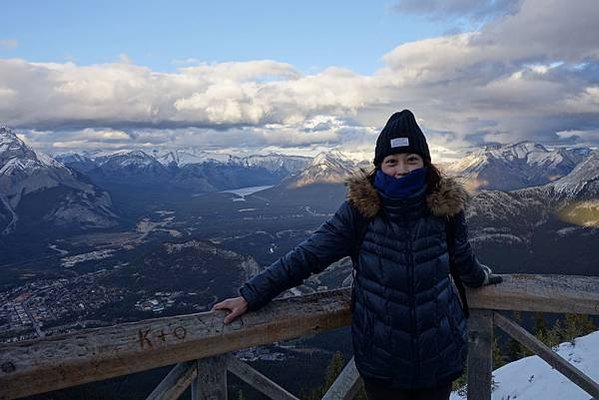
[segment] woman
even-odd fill
[[[480,264],[474,255],[468,241],[464,210],[467,195],[463,188],[452,179],[442,177],[437,168],[432,164],[427,142],[412,113],[406,110],[393,114],[377,138],[373,173],[356,175],[348,181],[348,196],[335,215],[298,246],[261,273],[253,277],[239,289],[240,297],[227,299],[214,305],[213,309],[231,309],[223,323],[229,323],[247,311],[257,310],[283,291],[301,284],[311,274],[320,272],[333,262],[345,256],[354,255],[354,303],[351,328],[355,363],[364,383],[368,399],[449,399],[452,382],[463,373],[467,350],[466,320],[450,277],[448,248],[452,250],[452,257],[462,282],[471,287],[501,282],[501,277],[492,274],[489,268]]]

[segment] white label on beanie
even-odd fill
[[[398,147],[402,147],[409,146],[409,138],[407,137],[401,137],[399,138],[391,139],[390,143],[392,148]]]

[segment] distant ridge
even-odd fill
[[[278,154],[256,155],[241,157],[209,153],[196,149],[181,149],[162,153],[158,152],[147,153],[141,150],[123,151],[107,153],[85,153],[81,154],[71,153],[57,154],[56,158],[68,166],[89,176],[92,181],[100,185],[129,185],[151,191],[161,191],[166,188],[183,193],[206,193],[249,186],[272,185],[277,183],[282,179],[301,170],[310,163],[311,158],[298,156],[289,156]]]
[[[445,166],[444,170],[450,175],[459,176],[465,179],[471,188],[479,190],[486,189],[491,189],[507,191],[533,186],[542,185],[556,180],[568,174],[592,152],[587,148],[570,149],[560,148],[550,150],[540,144],[527,141],[512,144],[488,146],[482,149],[472,152],[459,161]]]

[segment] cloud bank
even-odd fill
[[[533,140],[551,144],[565,143],[598,146],[599,140],[599,83],[599,3],[595,0],[559,1],[555,0],[497,1],[484,3],[457,0],[448,2],[402,2],[398,7],[415,12],[438,14],[498,15],[478,31],[448,35],[402,44],[381,57],[385,66],[371,75],[361,75],[346,69],[330,67],[317,74],[304,74],[288,64],[270,60],[197,65],[178,69],[176,73],[162,73],[134,64],[125,56],[119,63],[84,66],[68,63],[34,63],[18,59],[0,59],[0,123],[18,129],[34,145],[47,150],[197,145],[208,148],[249,150],[335,147],[358,154],[367,154],[372,150],[376,135],[391,113],[404,108],[413,109],[438,155],[450,156],[459,148],[487,143]]]

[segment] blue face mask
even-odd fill
[[[387,196],[398,198],[406,198],[422,189],[426,183],[428,171],[427,167],[423,167],[412,171],[408,174],[400,178],[396,178],[386,174],[380,170],[377,170],[374,182],[374,186]]]

